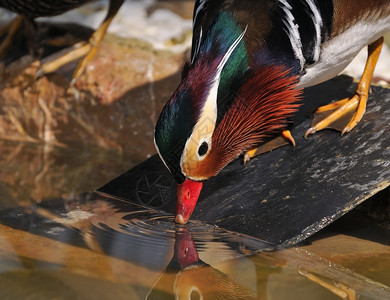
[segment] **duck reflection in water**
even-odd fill
[[[193,300],[202,299],[257,299],[256,292],[242,286],[227,275],[219,270],[202,261],[199,257],[197,249],[191,232],[187,226],[177,225],[175,236],[174,254],[172,259],[164,272],[160,277],[146,298],[147,300],[156,299],[189,299]],[[167,284],[172,285],[172,294],[168,295],[161,292],[166,289]]]

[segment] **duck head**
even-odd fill
[[[203,181],[215,175],[229,163],[242,153],[256,146],[266,138],[285,127],[289,116],[295,111],[300,92],[295,88],[297,77],[291,75],[285,67],[272,64],[251,65],[254,55],[247,52],[245,39],[249,25],[239,25],[231,14],[223,12],[216,17],[214,22],[204,33],[201,27],[198,43],[194,44],[192,62],[177,89],[162,110],[155,129],[155,143],[159,156],[175,178],[178,185],[177,195],[176,222],[183,224],[187,222],[193,211],[202,188]]]

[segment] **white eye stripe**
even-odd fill
[[[219,84],[222,71],[224,67],[234,51],[242,40],[246,33],[248,25],[246,25],[245,29],[237,38],[229,48],[218,65],[214,79],[212,80],[208,95],[203,106],[198,120],[193,129],[192,133],[185,143],[184,149],[180,161],[181,170],[184,175],[188,176],[185,169],[189,170],[198,162],[205,158],[207,156],[205,155],[200,156],[198,150],[202,143],[206,141],[208,145],[208,148],[206,153],[210,151],[211,147],[211,138],[215,128],[217,117],[217,101]]]
[[[208,118],[212,120],[215,128],[215,124],[217,117],[217,101],[218,89],[220,81],[221,74],[224,67],[233,52],[239,44],[242,39],[247,31],[248,25],[245,28],[245,29],[229,48],[222,59],[217,68],[217,71],[212,84],[200,117],[198,123],[203,121],[203,120]],[[212,112],[212,116],[208,115],[204,116],[203,112],[208,113]]]
[[[217,97],[221,74],[224,67],[233,52],[239,44],[243,38],[247,30],[248,26],[247,24],[245,28],[245,29],[229,48],[222,59],[217,68],[217,72],[214,79],[210,89],[210,91],[205,103],[204,108],[214,112],[213,116],[212,117],[215,124],[217,117]],[[201,116],[200,120],[203,117]]]

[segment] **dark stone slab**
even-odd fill
[[[373,87],[364,118],[352,132],[343,136],[334,131],[326,130],[304,139],[303,134],[310,125],[311,119],[305,118],[314,108],[331,100],[339,99],[353,93],[356,86],[349,80],[337,79],[305,91],[305,104],[295,119],[297,125],[292,131],[297,143],[296,147],[286,146],[257,157],[244,166],[241,159],[236,160],[215,177],[205,183],[192,218],[215,224],[224,229],[247,235],[282,246],[288,246],[298,243],[334,221],[376,193],[390,185],[390,90],[379,87]],[[176,202],[176,189],[174,181],[157,156],[154,156],[102,187],[98,191],[162,210],[173,214]]]

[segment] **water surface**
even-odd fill
[[[282,250],[275,250],[275,245],[224,230],[215,226],[194,220],[184,226],[174,224],[172,215],[118,198],[91,192],[4,209],[0,213],[0,299],[123,299],[341,299],[385,299],[389,294],[390,247],[384,243],[379,244],[357,237],[345,236],[335,233],[338,229],[317,235],[311,240],[312,245]],[[361,258],[378,264],[360,266]],[[340,257],[330,257],[331,252],[325,250],[326,246],[335,249],[334,254]],[[352,247],[363,248],[365,257],[357,250]],[[383,238],[389,232],[385,230],[378,236]],[[342,246],[345,252],[335,250]],[[323,251],[318,251],[317,244]]]

